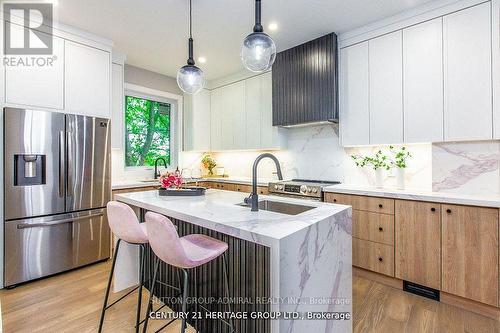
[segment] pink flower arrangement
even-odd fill
[[[183,183],[183,179],[179,172],[168,172],[160,176],[160,183],[162,188],[170,188],[174,187],[179,188],[181,187]]]

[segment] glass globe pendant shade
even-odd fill
[[[253,72],[263,72],[271,69],[276,57],[276,45],[270,36],[263,32],[254,32],[246,37],[243,43],[241,51],[241,59],[244,67]]]
[[[178,70],[177,77],[177,81],[178,85],[183,92],[190,94],[195,94],[201,90],[204,86],[205,80],[203,71],[195,65],[185,65]]]

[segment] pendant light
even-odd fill
[[[243,43],[241,51],[241,59],[245,68],[253,72],[259,73],[271,69],[276,57],[276,47],[274,42],[271,37],[264,32],[261,22],[261,0],[255,0],[255,24],[252,33],[246,37]]]
[[[178,70],[177,77],[177,82],[180,89],[184,92],[190,94],[195,94],[200,91],[203,87],[205,82],[204,75],[203,71],[195,65],[195,62],[193,56],[193,49],[192,26],[192,0],[189,0],[189,38],[188,42],[189,56],[187,61],[187,65],[185,65]]]

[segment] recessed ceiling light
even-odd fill
[[[271,31],[274,31],[278,29],[278,24],[275,22],[273,22],[268,25],[268,29]]]
[[[207,59],[206,61],[206,58],[201,56],[201,57],[198,58],[198,62],[201,63],[206,63]]]

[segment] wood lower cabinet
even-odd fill
[[[240,192],[247,193],[251,193],[252,189],[251,185],[231,183],[227,182],[218,182],[209,181],[205,182],[201,182],[197,184],[200,186],[203,186],[208,188]],[[258,194],[265,195],[269,194],[268,188],[265,186],[258,186]]]
[[[480,302],[482,307],[488,305],[500,307],[500,272],[499,209],[395,199],[345,194],[325,193],[325,202],[349,205],[353,207],[352,236],[353,265],[371,271],[439,290],[451,297],[460,298],[471,303]]]
[[[498,226],[499,214],[497,209],[450,205],[442,205],[442,231],[441,235],[442,247],[442,291],[495,306],[499,306],[499,231]]]
[[[352,257],[353,265],[359,267],[394,277],[394,247],[374,242],[353,238]]]
[[[423,202],[397,200],[395,204],[395,209],[396,213],[395,218],[395,276],[400,279],[412,282],[436,289],[440,289],[441,279],[440,269],[441,261],[441,242],[440,238],[441,226],[440,204]]]

